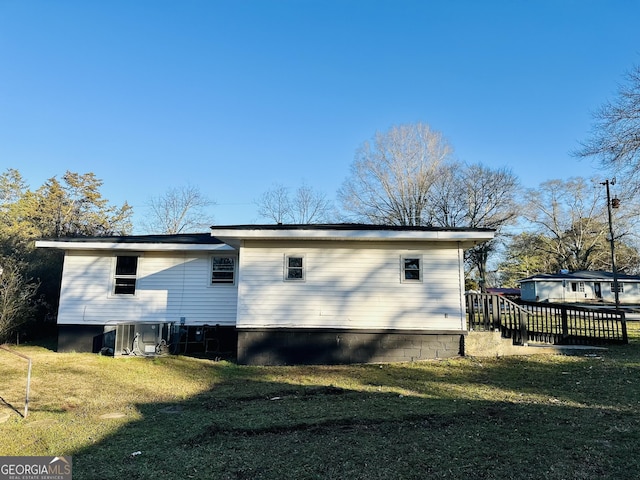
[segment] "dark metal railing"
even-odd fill
[[[468,293],[466,297],[468,327],[470,331],[500,331],[503,337],[513,339],[514,344],[523,344],[534,341],[556,344],[582,344],[587,345],[611,343],[628,343],[628,339],[624,312],[600,307],[594,308],[570,305],[519,301],[517,303],[501,296],[495,295]]]

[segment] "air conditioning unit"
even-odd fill
[[[170,329],[170,325],[166,323],[131,323],[127,324],[119,324],[104,334],[104,338],[102,352],[108,354],[115,356],[129,355],[138,356],[150,356],[168,353],[168,344]]]

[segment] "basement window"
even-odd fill
[[[116,262],[114,284],[114,294],[119,295],[134,295],[136,290],[137,271],[138,261],[138,257],[128,255],[126,256],[116,256]]]
[[[401,256],[401,270],[402,268],[401,282],[422,282],[422,266],[421,257],[417,256]]]
[[[235,257],[221,256],[219,257],[212,257],[211,285],[230,284],[235,284]]]
[[[287,281],[305,281],[304,262],[304,256],[298,255],[285,256],[285,274],[284,279]]]

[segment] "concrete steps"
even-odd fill
[[[499,332],[474,332],[469,333],[464,339],[464,355],[476,357],[492,357],[541,354],[556,354],[577,355],[608,350],[604,347],[600,347],[579,345],[554,345],[538,343],[530,343],[525,346],[513,345],[511,339],[503,338]]]

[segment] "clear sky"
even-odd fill
[[[131,203],[138,221],[147,201],[173,187],[195,185],[218,204],[211,211],[211,224],[239,224],[259,221],[253,201],[278,182],[294,189],[304,182],[332,198],[346,177],[359,144],[393,125],[422,122],[443,133],[454,147],[458,159],[498,167],[509,166],[527,188],[546,180],[597,174],[591,162],[570,155],[587,136],[592,123],[591,112],[613,95],[625,72],[640,61],[640,1],[630,0],[439,0],[107,0],[0,0],[0,169],[17,168],[33,189],[66,171],[91,172],[104,181],[102,193],[113,204]]]

